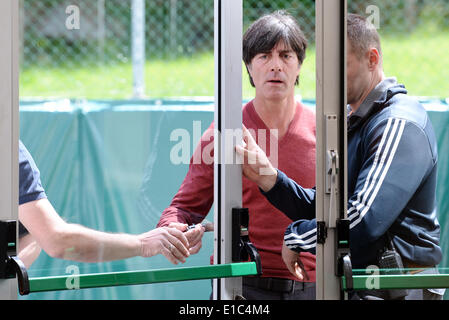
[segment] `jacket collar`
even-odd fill
[[[378,107],[383,107],[387,101],[391,99],[395,94],[402,93],[406,94],[407,92],[405,88],[402,84],[398,84],[396,78],[391,77],[385,79],[378,84],[368,95],[356,111],[348,116],[348,131],[352,131],[361,125],[375,112],[381,109]],[[348,104],[348,114],[351,109]]]

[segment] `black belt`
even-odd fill
[[[247,286],[254,287],[265,290],[269,291],[278,292],[286,292],[291,293],[295,288],[295,282],[303,288],[304,284],[303,282],[296,281],[288,279],[279,278],[261,277],[243,277],[242,284]]]

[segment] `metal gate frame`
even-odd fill
[[[241,166],[235,163],[234,159],[236,142],[238,138],[233,134],[242,130],[242,45],[243,11],[242,0],[214,0],[214,48],[215,70],[215,104],[214,121],[215,125],[214,142],[214,226],[215,233],[214,242],[214,264],[226,264],[232,262],[232,208],[240,208],[242,204],[242,177]],[[213,279],[213,300],[232,300],[242,294],[242,278],[237,278]]]
[[[347,173],[346,166],[347,162],[346,87],[346,22],[347,0],[316,0],[316,133],[317,137],[316,142],[316,205],[317,237],[322,239],[318,241],[316,251],[316,270],[317,274],[316,293],[317,299],[338,299],[342,298],[337,264],[340,253],[349,252],[349,242],[343,248],[339,247],[337,227],[340,221],[347,217]]]
[[[18,220],[18,191],[19,187],[18,170],[19,113],[18,110],[18,104],[19,94],[18,90],[19,58],[19,1],[15,0],[4,0],[0,2],[0,41],[1,45],[0,56],[0,193],[2,196],[2,201],[0,201],[0,220]],[[17,299],[17,279],[0,279],[0,299]],[[17,245],[17,227],[16,229],[15,245]]]

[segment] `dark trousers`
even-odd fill
[[[287,279],[273,278],[243,277],[242,280],[242,296],[247,300],[316,300],[316,284],[313,282],[311,283],[295,281]],[[210,298],[212,301],[212,292]]]
[[[294,281],[289,279],[271,278],[245,277],[243,279],[242,295],[245,299],[250,300],[316,300],[316,287],[315,283]]]

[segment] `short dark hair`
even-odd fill
[[[305,53],[307,46],[307,40],[299,26],[295,20],[290,14],[283,10],[280,10],[263,16],[257,20],[248,28],[243,37],[243,62],[244,60],[248,72],[248,65],[250,65],[252,60],[257,54],[262,53],[270,52],[278,43],[282,42],[296,53],[300,65],[302,64],[305,58]],[[253,81],[250,75],[249,76],[251,85],[254,87]],[[299,80],[297,77],[295,84],[298,84]]]
[[[360,15],[354,14],[347,14],[347,31],[348,39],[355,54],[359,59],[372,47],[374,47],[378,50],[380,55],[382,55],[380,39],[379,35],[374,25],[366,18]]]

